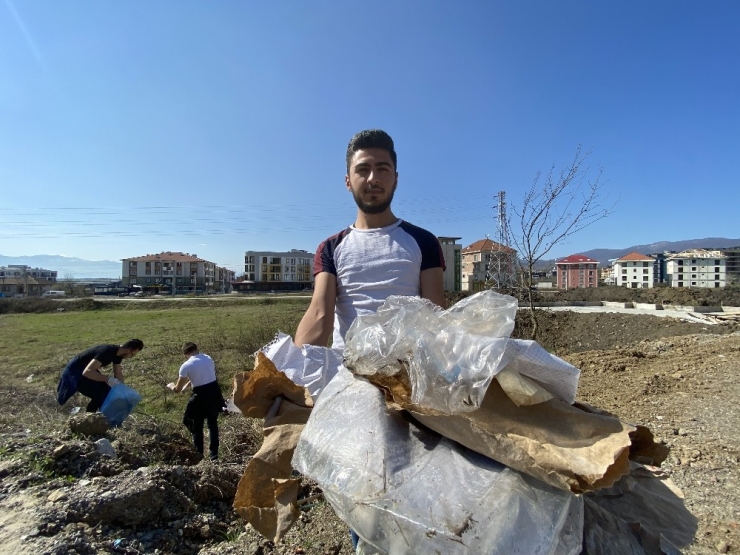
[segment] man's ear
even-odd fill
[[[345,175],[345,185],[348,191],[352,191],[351,183],[349,175]]]

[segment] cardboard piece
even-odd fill
[[[313,405],[310,395],[305,388],[293,384],[261,351],[256,357],[255,370],[237,375],[234,380],[234,402],[244,415],[255,418],[264,418],[264,439],[261,447],[248,463],[238,485],[233,505],[236,512],[262,535],[276,542],[285,534],[299,516],[297,501],[300,479],[291,478],[292,472],[291,460],[300,435],[309,416]]]
[[[579,493],[610,486],[629,471],[630,435],[637,429],[610,416],[586,412],[555,398],[535,404],[518,406],[504,391],[497,379],[492,381],[478,410],[456,415],[439,414],[411,403],[407,382],[402,373],[394,376],[368,376],[369,380],[383,390],[392,406],[408,410],[413,417],[429,428],[473,450],[553,486]]]

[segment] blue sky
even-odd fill
[[[740,1],[701,2],[674,0],[604,2],[559,0],[523,1],[274,1],[42,2],[0,0],[0,255],[54,254],[108,261],[167,250],[187,251],[242,272],[244,250],[314,250],[321,240],[354,222],[355,207],[344,187],[344,154],[349,137],[361,129],[380,126],[394,137],[399,158],[399,185],[394,204],[394,213],[441,236],[459,236],[464,246],[495,232],[494,197],[502,189],[516,206],[538,170],[569,163],[578,144],[588,150],[592,176],[601,167],[612,200],[618,200],[612,214],[552,251],[553,258],[587,250],[704,237],[738,237],[740,196]]]

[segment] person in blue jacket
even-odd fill
[[[124,381],[121,360],[132,358],[144,348],[143,342],[138,339],[132,339],[121,345],[105,344],[93,346],[75,356],[67,365],[63,371],[57,389],[57,400],[60,405],[64,404],[78,391],[91,399],[86,408],[87,412],[95,412],[100,409],[112,387]],[[100,369],[112,364],[113,375],[109,376],[102,373]]]

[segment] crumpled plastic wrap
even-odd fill
[[[425,429],[404,413],[388,409],[382,393],[372,385],[342,369],[328,385],[319,398],[300,438],[293,459],[293,468],[317,481],[333,508],[368,545],[363,548],[366,553],[376,552],[391,555],[427,553],[507,555],[516,553],[560,555],[580,553],[583,530],[583,499],[521,474]]]
[[[279,331],[272,341],[260,349],[273,363],[280,370],[294,383],[306,388],[315,400],[338,371],[342,363],[342,354],[340,350],[308,345],[297,347],[290,336]]]
[[[447,414],[457,414],[474,410],[479,407],[491,380],[500,366],[509,337],[514,327],[517,304],[516,298],[485,291],[462,300],[445,311],[426,299],[416,297],[390,296],[376,313],[357,317],[345,336],[344,365],[358,375],[382,374],[394,375],[405,365],[411,386],[413,403]]]

